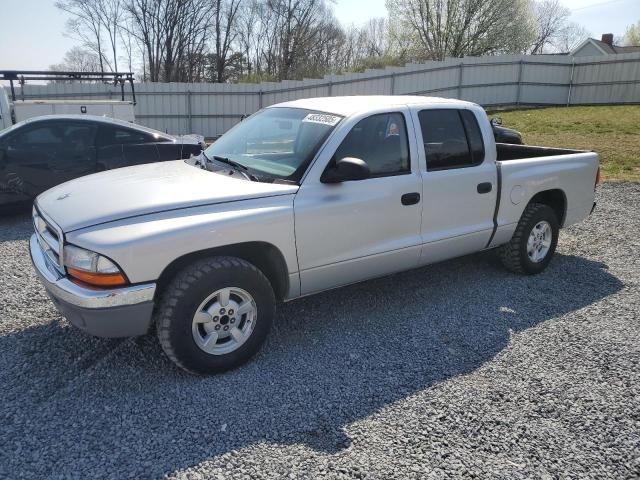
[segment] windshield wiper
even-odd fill
[[[240,169],[246,171],[248,170],[248,167],[232,160],[227,157],[219,156],[215,155],[214,154],[213,159],[222,163],[225,163],[237,169]]]
[[[258,181],[257,177],[248,172],[248,167],[223,156],[213,155],[213,159],[221,163],[224,163],[232,167],[246,178],[252,181]],[[206,154],[203,149],[201,153],[210,164],[212,161]]]

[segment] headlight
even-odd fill
[[[64,245],[64,264],[70,277],[87,284],[104,287],[109,286],[119,286],[124,285],[128,282],[125,276],[114,262],[107,258],[97,253],[72,245]]]

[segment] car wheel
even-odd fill
[[[540,273],[547,267],[553,256],[558,241],[559,225],[555,211],[548,205],[533,203],[528,205],[523,213],[510,242],[500,247],[499,254],[503,264],[510,271],[529,275]]]
[[[261,271],[247,261],[234,257],[211,257],[191,264],[178,273],[164,290],[156,314],[157,335],[164,351],[170,359],[183,369],[193,373],[206,374],[222,372],[243,364],[257,352],[268,334],[275,312],[275,296],[270,283]]]

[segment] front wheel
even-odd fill
[[[555,251],[558,239],[559,227],[557,216],[552,208],[543,204],[533,203],[528,205],[523,213],[510,242],[499,248],[499,254],[503,264],[509,271],[531,275],[542,272],[548,265]]]
[[[211,257],[191,264],[178,273],[164,290],[156,315],[157,331],[160,343],[167,356],[179,366],[189,372],[204,374],[221,372],[235,367],[245,362],[255,354],[267,336],[275,313],[275,296],[269,281],[256,267],[242,259],[231,257]]]

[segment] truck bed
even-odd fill
[[[497,144],[498,188],[498,204],[495,216],[496,233],[490,245],[496,246],[510,239],[526,205],[537,192],[551,191],[564,199],[566,209],[563,218],[559,218],[562,227],[566,227],[586,218],[593,208],[595,183],[600,159],[596,153],[588,151],[518,145]]]
[[[497,161],[506,161],[521,160],[540,157],[547,157],[579,153],[585,153],[588,151],[548,147],[535,146],[512,144],[496,143]]]

